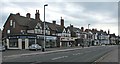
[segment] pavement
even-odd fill
[[[120,51],[119,53],[120,49],[120,46],[117,46],[117,47],[104,55],[94,62],[96,62],[96,64],[109,64],[107,63],[114,64],[120,64],[119,60],[120,61],[119,55]]]
[[[72,49],[60,49],[60,50],[48,51],[48,52],[46,51],[46,52],[40,52],[40,53],[37,53],[36,54],[35,53],[33,54],[33,53],[30,53],[31,55],[12,56],[11,57],[9,56],[9,57],[3,57],[3,62],[31,62],[32,64],[41,63],[41,62],[92,62],[92,63],[94,62],[103,56],[106,55],[108,53],[112,54],[112,55],[107,55],[106,58],[111,58],[110,56],[112,56],[113,59],[115,56],[112,56],[113,55],[115,54],[116,55],[116,53],[114,53],[112,54],[112,52],[110,52],[115,50],[116,52],[117,46],[95,46],[95,47],[88,47],[88,48],[75,48],[73,49],[73,48]],[[102,61],[104,62],[104,60],[109,60],[104,58],[104,60],[102,59]],[[112,61],[117,60],[117,58]],[[81,63],[78,63],[78,64],[81,64]],[[82,64],[84,64],[84,63],[82,63]],[[11,63],[14,64],[14,63]],[[107,56],[108,56],[108,57]],[[109,62],[109,61],[108,61]],[[116,61],[115,61],[116,62]],[[18,63],[17,63],[18,64]],[[46,63],[45,63],[46,64]],[[49,64],[49,63],[48,63]],[[66,63],[65,63],[66,64]],[[73,63],[74,64],[74,63]],[[91,63],[90,63],[91,64]]]
[[[46,50],[47,51],[43,52],[40,50],[36,51],[24,50],[8,50],[2,53],[2,56],[5,57],[19,56],[28,55],[32,55],[41,54],[48,53],[59,52],[72,50],[81,49],[83,48],[79,46],[77,47],[67,47],[53,48],[46,48]],[[88,47],[83,47],[86,48],[90,48]],[[92,46],[90,47],[94,47],[96,46]]]

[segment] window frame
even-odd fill
[[[13,20],[10,20],[10,26],[13,26]]]

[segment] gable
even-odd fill
[[[34,27],[37,29],[42,29],[42,27],[40,23],[36,23],[38,24]]]
[[[19,26],[24,27],[28,27],[28,29],[34,29],[36,26],[39,21],[39,23],[43,21],[39,20],[38,20],[31,18],[29,18],[22,16],[14,14],[10,14],[6,22],[8,21],[8,19],[12,17]],[[6,24],[5,22],[5,24],[4,27]]]
[[[70,33],[70,31],[71,30],[67,29],[67,33]]]
[[[62,33],[66,33],[66,32],[65,28],[64,28]]]
[[[50,30],[48,26],[49,25],[45,25],[45,29],[48,30]]]

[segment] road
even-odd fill
[[[97,46],[95,47],[85,48],[73,50],[59,52],[55,52],[42,54],[30,55],[18,56],[8,57],[10,58],[5,57],[5,59],[3,56],[3,62],[19,62],[17,63],[15,64],[17,64],[20,62],[25,62],[31,64],[29,63],[36,64],[34,63],[49,62],[91,62],[91,63],[95,61],[100,58],[100,57],[113,50],[119,48],[116,46]]]

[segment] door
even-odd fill
[[[23,40],[22,43],[22,49],[25,49],[25,40]]]

